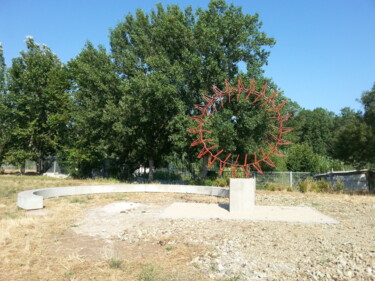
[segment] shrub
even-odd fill
[[[323,179],[319,180],[314,180],[310,178],[308,178],[300,183],[299,186],[301,192],[333,192],[342,191],[343,187],[343,184],[339,182],[335,184],[332,184]]]
[[[280,185],[276,185],[275,183],[266,183],[264,186],[264,190],[273,191],[288,191],[290,192],[295,190],[291,187],[284,186]]]
[[[113,269],[120,269],[122,267],[123,263],[124,262],[120,259],[112,258],[107,261],[107,262],[110,268]]]
[[[213,182],[213,186],[224,187],[228,187],[229,185],[229,179],[225,178],[216,178]]]
[[[181,180],[181,179],[180,175],[176,174],[172,172],[159,170],[160,171],[155,171],[154,175],[154,179],[157,180],[162,180],[177,181]]]

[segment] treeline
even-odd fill
[[[100,171],[106,176],[128,179],[139,166],[150,167],[149,179],[153,178],[154,167],[179,166],[195,172],[197,166],[201,167],[201,177],[206,177],[208,157],[196,158],[200,148],[190,146],[196,136],[189,134],[187,130],[197,125],[189,117],[198,113],[194,105],[203,103],[202,94],[210,94],[213,83],[223,89],[225,78],[235,86],[240,76],[247,87],[253,77],[259,89],[267,82],[269,91],[273,92],[278,88],[273,81],[264,77],[262,68],[267,62],[270,48],[277,42],[262,31],[258,15],[245,15],[240,8],[220,0],[210,2],[208,8],[194,11],[190,6],[183,11],[176,4],[164,8],[160,3],[148,14],[140,10],[128,15],[114,28],[110,30],[110,52],[101,46],[95,47],[89,41],[77,56],[65,65],[46,45],[37,44],[31,36],[26,39],[26,48],[7,68],[0,46],[0,162],[22,167],[27,159],[35,161],[40,174],[46,170],[46,159],[55,156],[68,167],[71,174],[78,177],[89,177],[95,171]],[[306,110],[290,100],[283,109],[283,114],[294,114],[286,123],[295,130],[285,137],[294,144],[281,148],[287,157],[273,159],[277,168],[266,166],[263,170],[285,170],[319,172],[343,169],[345,164],[356,168],[371,167],[375,162],[375,84],[372,89],[362,94],[361,101],[364,106],[364,112],[357,112],[345,107],[338,116],[324,109]],[[258,148],[267,138],[271,122],[256,103],[249,102],[225,108],[220,117],[215,118],[211,130],[216,142],[234,153],[240,153]],[[279,103],[288,99],[281,93],[277,99]]]

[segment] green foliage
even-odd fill
[[[364,118],[365,122],[371,126],[374,131],[375,129],[375,82],[372,87],[370,91],[365,91],[362,95],[360,100],[364,108]]]
[[[203,103],[202,94],[213,95],[210,87],[214,84],[223,90],[225,78],[236,88],[237,77],[242,77],[247,88],[252,77],[257,79],[257,89],[261,88],[265,82],[269,83],[268,95],[278,88],[271,80],[263,77],[263,67],[267,62],[270,49],[276,42],[262,31],[259,16],[244,14],[239,6],[229,5],[223,0],[212,0],[207,8],[194,11],[190,6],[182,11],[178,5],[158,5],[148,13],[140,10],[128,15],[110,33],[111,53],[101,46],[95,47],[88,41],[82,51],[65,67],[47,46],[37,44],[31,37],[26,40],[27,50],[21,52],[18,58],[13,59],[11,68],[7,69],[0,43],[0,163],[5,161],[14,164],[22,169],[26,159],[37,161],[39,173],[46,169],[40,165],[49,156],[58,156],[62,164],[68,165],[70,174],[79,177],[89,177],[95,174],[106,177],[130,178],[133,171],[141,165],[152,168],[148,179],[171,180],[181,180],[179,175],[162,172],[152,173],[154,167],[166,166],[177,159],[178,166],[186,168],[197,178],[199,164],[201,181],[195,183],[207,185],[228,186],[228,177],[221,178],[214,172],[207,171],[208,155],[197,161],[196,156],[202,148],[189,146],[198,137],[186,131],[198,125],[188,117],[199,113],[193,104]],[[279,148],[287,157],[271,157],[277,168],[262,164],[262,170],[324,172],[344,169],[343,163],[359,168],[374,167],[375,157],[375,83],[370,90],[363,93],[360,100],[365,112],[355,112],[349,108],[344,108],[339,116],[321,108],[307,110],[290,100],[282,110],[282,114],[294,114],[284,125],[295,129],[284,137],[295,144]],[[225,156],[232,152],[232,163],[240,154],[239,163],[244,162],[244,156],[248,153],[248,162],[254,160],[253,152],[260,153],[259,149],[274,131],[267,106],[260,109],[261,101],[255,102],[253,96],[247,101],[242,95],[239,101],[226,102],[223,108],[217,103],[219,114],[213,113],[210,120],[213,124],[204,128],[212,131],[208,137],[215,140],[209,143],[225,150]],[[276,97],[278,104],[286,99],[282,92]],[[240,64],[247,68],[243,74],[239,69]],[[275,190],[279,188],[270,184],[267,188]],[[245,176],[239,170],[237,177]],[[224,175],[230,175],[231,171],[225,171]]]
[[[229,178],[216,178],[213,183],[213,186],[224,187],[228,187],[229,185]]]
[[[110,258],[112,259],[107,260],[107,262],[110,268],[113,269],[121,269],[123,267],[123,263],[124,263],[122,259],[114,258]]]
[[[70,167],[71,174],[78,176],[90,176],[92,170],[99,170],[105,165],[104,158],[114,158],[123,159],[125,155],[120,156],[126,148],[119,147],[125,143],[119,143],[120,139],[114,127],[115,122],[119,121],[118,110],[118,103],[122,96],[122,88],[120,79],[115,71],[115,67],[106,52],[105,48],[100,45],[97,49],[88,41],[85,47],[77,57],[68,63],[70,79],[73,86],[73,94],[74,102],[72,106],[72,110],[70,124],[70,138],[66,144],[65,149],[65,154],[62,156]]]
[[[213,83],[222,87],[225,79],[233,80],[238,73],[238,63],[244,62],[252,76],[259,76],[262,72],[261,67],[266,63],[269,53],[262,48],[274,45],[274,39],[266,37],[265,33],[259,31],[260,26],[257,15],[244,15],[239,7],[229,6],[223,1],[211,1],[207,10],[200,9],[194,14],[190,7],[182,12],[177,5],[169,5],[166,10],[160,3],[149,15],[138,9],[135,15],[127,15],[124,21],[111,31],[111,40],[112,54],[118,71],[127,81],[127,90],[123,100],[123,122],[117,125],[135,145],[130,155],[135,162],[158,165],[168,155],[176,151],[180,153],[195,154],[189,147],[193,137],[187,135],[186,128],[194,126],[186,115],[195,113],[192,105],[201,102],[201,94],[209,92]],[[151,110],[155,105],[159,106],[157,111]]]
[[[295,190],[292,187],[279,185],[274,183],[266,183],[264,186],[264,190],[273,191],[286,191],[290,192]]]
[[[287,160],[287,166],[289,171],[310,172],[315,172],[319,171],[318,160],[318,156],[314,153],[312,148],[308,144],[304,143],[302,144],[295,144],[290,147],[288,151]]]
[[[6,76],[7,70],[3,53],[3,48],[1,42],[0,44],[0,93],[1,95],[5,94],[6,84]]]
[[[38,45],[31,36],[26,39],[27,51],[21,51],[20,56],[12,60],[12,65],[9,70],[9,81],[8,85],[9,93],[7,93],[6,105],[10,111],[12,132],[10,141],[11,146],[7,154],[8,158],[8,162],[13,163],[18,165],[26,159],[21,159],[26,157],[37,162],[38,172],[43,172],[46,167],[41,166],[42,162],[48,156],[55,154],[66,136],[69,117],[68,113],[70,109],[70,97],[68,91],[70,86],[67,77],[67,71],[56,55],[45,45]]]
[[[371,91],[364,92],[361,98],[361,101],[365,109],[365,113],[357,113],[345,107],[338,118],[338,124],[339,124],[334,141],[334,156],[348,164],[350,164],[357,168],[361,168],[368,167],[368,168],[375,167],[375,113],[375,84]]]
[[[132,161],[145,164],[153,171],[154,165],[159,165],[165,155],[171,153],[174,143],[170,138],[174,129],[172,125],[178,119],[174,119],[184,111],[183,104],[186,83],[183,78],[183,70],[180,60],[183,52],[188,52],[186,48],[189,36],[189,28],[184,15],[177,6],[171,6],[166,10],[159,4],[156,11],[152,11],[150,15],[146,15],[142,10],[137,10],[136,15],[128,15],[111,33],[111,41],[112,53],[118,72],[126,79],[124,95],[120,103],[120,112],[121,120],[115,124],[116,128],[123,136],[124,141],[132,144],[128,156]],[[149,175],[149,180],[153,179],[152,171]]]
[[[154,179],[156,180],[173,181],[179,181],[181,180],[181,176],[172,172],[166,171],[157,170],[154,175]]]
[[[330,155],[332,151],[332,138],[333,140],[335,126],[334,121],[334,113],[326,110],[322,108],[317,108],[313,110],[308,110],[304,109],[299,112],[295,117],[294,126],[295,131],[298,135],[299,139],[298,142],[308,144],[312,148],[314,153],[322,155]]]
[[[319,180],[314,180],[310,178],[308,178],[300,183],[299,185],[300,191],[304,193],[307,192],[319,192],[317,193],[324,192],[329,193],[336,192],[340,192],[342,191],[344,186],[341,182],[335,183],[337,184],[332,184],[323,179]]]
[[[301,144],[295,144],[291,145],[287,152],[286,165],[289,171],[302,172],[327,172],[331,170],[340,170],[343,168],[343,164],[339,161],[326,156],[322,156],[313,152],[313,149],[306,142]]]
[[[254,161],[253,156],[254,152],[260,153],[259,149],[262,145],[266,151],[268,147],[263,143],[266,141],[272,142],[273,141],[269,135],[275,131],[271,128],[277,124],[269,118],[273,115],[268,113],[267,112],[267,107],[260,108],[260,104],[264,102],[260,100],[254,103],[256,97],[252,96],[246,101],[246,94],[240,96],[239,101],[232,101],[228,103],[224,100],[225,104],[222,109],[219,102],[218,105],[218,113],[214,113],[212,117],[208,119],[212,124],[212,126],[206,126],[212,133],[208,135],[214,139],[211,145],[219,145],[218,150],[225,148],[227,154],[232,153],[232,163],[236,160],[237,155],[240,155],[238,162],[243,164],[245,155],[248,154],[248,162]]]

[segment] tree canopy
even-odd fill
[[[12,60],[12,65],[9,70],[8,92],[7,94],[6,105],[10,112],[11,118],[9,126],[12,128],[11,137],[11,141],[12,145],[7,154],[7,160],[11,163],[19,164],[23,162],[27,159],[37,162],[38,172],[43,172],[42,162],[47,157],[55,154],[65,136],[68,119],[68,114],[70,103],[70,97],[68,92],[69,86],[66,69],[55,54],[45,45],[40,45],[36,43],[32,37],[28,37],[26,41],[27,51],[22,51],[19,57]]]
[[[132,155],[136,157],[140,163],[148,164],[152,169],[155,162],[159,163],[163,158],[172,153],[176,144],[177,136],[184,134],[189,123],[187,115],[193,113],[193,105],[201,101],[201,94],[209,92],[213,84],[223,85],[225,79],[234,80],[238,73],[239,63],[244,63],[253,76],[260,76],[262,72],[261,68],[267,61],[268,53],[264,48],[274,45],[274,39],[267,37],[265,33],[260,31],[260,23],[257,15],[244,15],[239,7],[228,5],[223,1],[211,1],[207,10],[200,9],[193,13],[191,7],[182,12],[177,5],[169,5],[166,10],[160,3],[149,15],[138,9],[134,17],[131,13],[111,31],[111,47],[118,74],[126,81],[127,89],[123,99],[124,126],[129,137],[135,143]],[[185,147],[189,146],[185,138]]]
[[[295,129],[284,137],[294,145],[279,148],[288,157],[273,159],[278,167],[261,167],[265,170],[286,170],[320,172],[336,169],[343,169],[344,164],[352,168],[374,168],[375,161],[375,84],[359,98],[364,112],[357,112],[347,107],[337,114],[322,108],[310,110],[302,108],[295,102],[288,99],[272,80],[264,76],[263,67],[267,64],[270,51],[276,42],[263,31],[259,15],[244,14],[241,8],[221,0],[212,0],[206,9],[193,10],[190,6],[183,10],[177,5],[157,5],[148,14],[140,9],[133,14],[129,14],[110,31],[110,50],[87,42],[79,54],[65,65],[60,60],[46,45],[37,44],[31,36],[26,39],[26,47],[7,69],[0,43],[0,162],[14,164],[22,167],[27,159],[37,162],[39,173],[47,168],[46,161],[51,157],[57,157],[66,165],[73,176],[86,177],[98,175],[122,178],[131,177],[134,171],[141,166],[150,168],[149,179],[153,179],[154,168],[175,165],[186,167],[193,173],[200,167],[202,179],[207,175],[208,155],[197,160],[200,148],[189,146],[197,137],[187,131],[197,125],[188,117],[200,114],[196,104],[205,105],[203,94],[213,96],[212,85],[224,90],[226,80],[236,86],[240,76],[247,88],[252,78],[256,79],[256,88],[260,89],[268,82],[267,97],[277,90],[276,103],[288,101],[280,113],[293,115],[284,125]],[[271,137],[273,124],[266,107],[261,109],[260,100],[241,98],[236,102],[229,102],[210,118],[211,143],[224,148],[234,155],[245,155],[258,149]]]

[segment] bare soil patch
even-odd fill
[[[155,218],[155,214],[174,202],[187,202],[228,204],[228,199],[196,195],[160,194],[123,194],[91,195],[45,199],[47,213],[33,216],[24,211],[17,211],[15,218],[0,219],[0,280],[147,280],[146,276],[152,276],[153,280],[375,280],[375,197],[337,194],[310,194],[256,191],[256,205],[294,206],[310,206],[327,215],[338,220],[340,224],[314,224],[238,221]],[[131,201],[137,208],[127,208]]]

